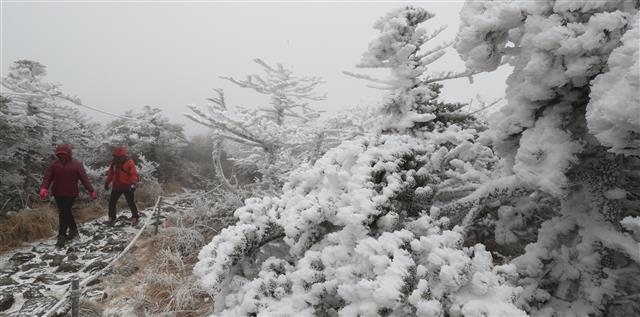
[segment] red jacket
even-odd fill
[[[51,162],[44,176],[44,178],[40,188],[49,188],[52,184],[52,195],[58,197],[78,197],[79,193],[78,185],[78,181],[81,181],[83,185],[89,192],[93,192],[94,190],[88,179],[87,175],[82,162],[72,159],[71,154],[71,148],[67,145],[61,145],[56,149],[56,153],[60,158],[52,162]]]
[[[124,191],[129,190],[130,186],[138,181],[138,175],[136,167],[134,162],[132,159],[126,158],[122,164],[119,164],[114,161],[111,164],[109,168],[106,183],[113,183],[113,187],[115,190]]]

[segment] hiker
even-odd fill
[[[89,181],[82,162],[72,158],[72,152],[71,147],[67,144],[61,144],[56,147],[55,154],[57,159],[51,162],[44,176],[39,193],[41,199],[46,199],[49,194],[49,188],[52,184],[52,191],[59,213],[59,231],[56,246],[63,247],[66,241],[73,239],[79,235],[77,226],[72,211],[72,207],[75,200],[79,195],[78,181],[81,181],[84,187],[89,193],[90,199],[96,199],[97,195]],[[67,236],[67,229],[69,232]]]
[[[109,202],[109,220],[105,223],[110,226],[115,223],[116,215],[116,204],[120,196],[124,194],[128,206],[132,213],[131,223],[135,227],[139,221],[139,214],[134,199],[134,193],[136,189],[136,183],[138,180],[138,176],[135,164],[133,160],[127,157],[127,152],[125,146],[116,146],[112,151],[113,158],[108,171],[107,179],[104,185],[105,190],[109,190],[110,183],[112,186]]]

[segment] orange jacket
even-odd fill
[[[106,183],[113,183],[113,188],[117,190],[128,190],[130,186],[138,181],[138,175],[136,167],[134,161],[131,159],[126,159],[122,164],[118,164],[112,161],[112,162],[109,168]]]

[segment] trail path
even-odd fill
[[[79,225],[80,237],[68,242],[64,248],[55,248],[55,238],[45,241],[35,242],[25,247],[11,251],[0,256],[0,317],[28,317],[41,316],[57,303],[69,288],[71,278],[75,273],[81,281],[105,268],[128,244],[140,228],[144,226],[144,221],[151,221],[153,208],[149,208],[142,211],[143,216],[136,227],[132,227],[127,219],[131,214],[127,211],[118,217],[115,226],[111,227],[102,224],[106,217],[88,222]],[[83,289],[81,297],[87,299],[98,299],[104,295],[102,291],[97,280]]]

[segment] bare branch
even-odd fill
[[[378,79],[364,74],[354,73],[346,71],[343,71],[343,74],[352,77],[373,82],[386,85],[393,85],[393,81],[383,80]]]
[[[425,43],[431,40],[436,37],[442,32],[448,28],[448,26],[447,25],[443,25],[441,26],[430,34],[426,35],[421,38],[421,42],[424,43]]]
[[[458,72],[442,72],[436,73],[429,75],[423,80],[422,81],[423,84],[427,84],[446,80],[458,78],[467,77],[480,73],[480,71],[474,71],[466,70],[468,71]]]

